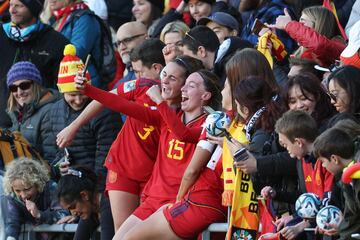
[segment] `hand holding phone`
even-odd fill
[[[234,156],[233,154],[234,162],[246,161],[245,160],[249,157],[247,153],[246,148],[242,148],[238,150],[234,153]]]
[[[64,149],[65,155],[53,166],[58,169],[59,169],[61,175],[62,175],[66,174],[70,165],[70,158],[68,150],[65,147]]]
[[[258,36],[259,36],[260,31],[264,28],[269,28],[264,24],[260,21],[260,20],[256,18],[252,26],[251,31],[253,33]]]
[[[85,62],[83,70],[82,77],[85,77],[87,71],[91,56],[92,55],[88,54]]]

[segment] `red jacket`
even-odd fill
[[[301,56],[303,58],[311,59],[317,62],[324,67],[329,66],[335,62],[335,60],[339,59],[341,52],[345,49],[346,45],[342,41],[338,40],[331,40],[324,36],[318,33],[312,28],[308,27],[301,23],[296,21],[291,21],[286,25],[285,30],[289,35],[292,38],[299,43],[299,44],[307,49]]]

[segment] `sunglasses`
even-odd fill
[[[22,90],[26,90],[30,89],[30,88],[33,83],[32,81],[26,81],[28,82],[23,82],[18,85],[11,85],[9,86],[9,90],[12,92],[17,92],[19,87]]]
[[[189,31],[185,33],[185,38],[187,36],[188,37],[198,45],[200,46],[201,44],[197,39],[189,34]]]
[[[337,101],[337,96],[335,94],[328,92],[327,93],[327,94],[330,98],[332,100],[335,102]]]

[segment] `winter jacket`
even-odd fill
[[[256,18],[260,20],[261,22],[271,24],[275,23],[277,17],[284,14],[284,8],[288,9],[289,12],[292,17],[295,18],[295,14],[294,14],[292,9],[289,5],[285,4],[283,0],[271,0],[270,2],[253,11],[250,16],[247,22],[248,23],[244,23],[244,27],[240,35],[241,39],[247,40],[253,44],[254,46],[257,45],[258,40],[258,36],[252,33],[251,30]],[[290,53],[296,49],[296,44],[294,40],[289,37],[287,33],[281,30],[276,30],[276,34],[279,38],[284,44],[287,51]]]
[[[82,59],[84,63],[85,62],[87,55],[91,54],[92,58],[90,64],[88,68],[91,78],[92,84],[96,86],[101,87],[100,81],[101,81],[98,71],[95,67],[96,63],[100,67],[101,48],[100,44],[101,38],[101,29],[98,20],[92,14],[89,10],[77,10],[72,13],[68,18],[63,26],[59,31],[62,34],[76,47],[76,55]],[[51,25],[57,24],[53,18],[51,22],[50,20]],[[58,20],[62,22],[62,19]]]
[[[6,234],[6,238],[7,237],[11,236],[18,240],[21,228],[21,225],[25,223],[38,224],[52,224],[56,222],[65,216],[70,214],[68,211],[61,208],[58,202],[57,195],[57,185],[54,181],[50,181],[46,184],[42,193],[40,193],[35,202],[36,205],[40,212],[40,219],[35,219],[31,214],[26,208],[25,204],[13,193],[5,198],[7,209],[5,209],[5,220],[6,226],[5,230]],[[41,239],[40,235],[37,239]]]
[[[360,213],[360,180],[353,180],[352,185],[348,184],[342,184],[342,188],[345,202],[344,219],[341,223],[339,229],[339,233],[340,237],[339,240],[346,240],[351,238],[351,234],[356,233],[360,233],[360,217],[359,219]]]
[[[40,72],[43,80],[43,84],[45,87],[56,88],[56,86],[59,64],[63,57],[64,46],[70,42],[63,36],[47,25],[41,30],[35,34],[33,34],[26,42],[18,42],[9,38],[4,31],[2,25],[0,25],[0,55],[1,53],[0,62],[0,127],[11,127],[11,121],[5,112],[7,100],[9,95],[9,92],[6,83],[6,76],[13,63],[19,61],[30,61],[36,65]]]
[[[60,96],[58,92],[54,90],[45,90],[42,94],[42,96],[38,102],[33,102],[29,104],[24,105],[21,111],[21,121],[18,120],[19,112],[9,112],[9,115],[12,121],[13,125],[11,129],[13,131],[20,131],[23,135],[29,142],[38,152],[42,157],[44,152],[44,148],[49,147],[50,142],[51,135],[50,137],[51,132],[45,127],[46,115],[49,114],[49,110],[52,104],[60,98]]]
[[[99,178],[99,192],[103,190],[105,183],[106,171],[103,165],[110,146],[115,139],[122,124],[121,118],[119,114],[112,112],[108,110],[104,110],[94,118],[78,130],[76,135],[71,144],[67,149],[70,155],[70,165],[84,165],[95,171]],[[52,167],[52,173],[55,178],[59,177],[58,173],[53,165],[64,156],[64,151],[56,146],[56,135],[78,117],[82,111],[74,111],[63,98],[53,104],[50,109],[50,113],[48,114],[47,127],[51,133],[52,139],[50,143],[52,143],[50,151],[44,153],[44,158],[47,159]]]
[[[329,39],[322,35],[318,33],[313,29],[304,25],[305,24],[295,21],[291,21],[286,25],[285,30],[289,35],[292,38],[299,43],[299,45],[304,47],[308,50],[301,56],[305,58],[310,58],[318,62],[323,66],[329,66],[334,63],[336,59],[339,59],[341,52],[345,49],[346,45],[340,40],[333,40]]]

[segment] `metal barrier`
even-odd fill
[[[210,240],[210,233],[213,232],[227,232],[228,227],[228,223],[214,223],[210,225],[209,226],[206,230],[205,229],[202,233],[202,240]]]
[[[79,224],[50,224],[52,225],[46,224],[36,225],[26,224],[25,227],[25,231],[42,232],[66,232],[72,233],[76,232],[77,226]]]

